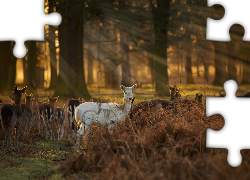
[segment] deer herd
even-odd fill
[[[33,94],[27,95],[25,92],[28,86],[18,89],[15,85],[12,95],[13,104],[3,104],[0,115],[0,119],[1,123],[0,126],[5,135],[6,149],[11,152],[12,137],[15,131],[16,144],[18,149],[18,137],[19,129],[22,128],[22,131],[25,138],[28,138],[32,128],[36,125],[39,133],[43,134],[45,139],[56,140],[60,140],[63,138],[66,121],[68,118],[68,137],[71,137],[72,132],[77,141],[78,149],[80,148],[80,141],[81,137],[85,132],[85,137],[87,136],[89,127],[93,124],[104,125],[108,125],[111,133],[116,122],[122,122],[129,113],[131,112],[132,104],[134,100],[133,94],[137,87],[137,83],[131,87],[125,87],[121,84],[121,89],[124,93],[124,99],[123,104],[111,103],[85,102],[84,99],[70,99],[68,105],[68,114],[65,103],[62,107],[55,108],[55,104],[59,97],[51,97],[49,94],[47,103],[46,99],[40,100],[32,95]],[[181,97],[180,90],[174,85],[173,87],[167,86],[171,92],[171,99],[168,101],[174,104],[179,102]],[[196,94],[195,103],[202,103],[202,94],[200,95]],[[22,95],[25,95],[25,104],[22,104]],[[1,98],[0,103],[2,103]]]

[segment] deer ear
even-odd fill
[[[54,100],[57,101],[59,97],[60,96],[56,97],[55,96]]]
[[[21,88],[23,89],[21,90],[23,94],[26,90],[27,86],[23,87],[25,88]]]
[[[137,84],[136,84],[132,86],[132,89],[134,92],[137,87]]]
[[[123,90],[126,88],[122,85],[120,86],[121,90],[125,91]]]

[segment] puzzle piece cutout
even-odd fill
[[[245,41],[250,41],[250,23],[249,23],[247,18],[243,18],[249,16],[250,16],[250,11],[249,13],[248,7],[250,6],[250,2],[247,0],[236,1],[234,0],[208,0],[208,6],[211,6],[217,4],[223,5],[225,8],[225,13],[224,17],[220,20],[215,20],[208,18],[207,21],[207,29],[206,38],[207,40],[211,40],[230,41],[229,35],[229,31],[230,27],[234,24],[239,24],[243,26],[245,30],[246,33],[243,39]]]
[[[17,1],[19,0],[10,0],[8,1],[4,1],[6,7],[1,10],[0,15],[2,17],[9,17],[7,18],[1,18],[0,23],[2,27],[0,31],[0,37],[1,41],[6,41],[15,40],[15,44],[13,52],[16,57],[20,58],[24,57],[26,53],[26,49],[24,43],[25,41],[29,40],[33,40],[44,41],[44,25],[47,24],[56,25],[60,24],[61,16],[57,13],[52,13],[49,15],[45,15],[44,10],[44,0],[37,1],[29,0]],[[12,16],[13,12],[15,12],[16,16]],[[30,23],[33,26],[29,26]]]
[[[210,148],[228,148],[228,161],[230,165],[236,167],[240,165],[242,160],[240,152],[241,149],[250,149],[250,145],[248,139],[250,135],[249,127],[250,125],[250,121],[248,120],[249,112],[248,108],[250,104],[249,99],[237,98],[235,94],[237,90],[237,84],[234,80],[230,80],[225,82],[224,86],[227,96],[222,98],[214,97],[206,97],[206,113],[208,117],[214,114],[220,114],[224,116],[225,120],[225,124],[222,130],[218,132],[214,132],[213,130],[207,129],[207,137],[206,146]],[[237,134],[233,133],[237,130]]]

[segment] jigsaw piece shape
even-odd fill
[[[249,23],[247,18],[243,18],[250,15],[249,7],[250,5],[250,1],[246,0],[237,1],[233,0],[208,0],[208,6],[212,6],[216,4],[220,4],[225,7],[225,16],[220,20],[214,20],[210,18],[207,19],[207,27],[206,40],[211,40],[230,41],[229,32],[230,27],[234,24],[239,24],[243,26],[245,30],[246,33],[243,39],[245,41],[250,41],[250,23]]]
[[[225,120],[225,124],[222,130],[216,132],[210,129],[207,129],[207,136],[206,147],[211,148],[228,148],[228,156],[227,158],[230,165],[234,167],[241,165],[242,157],[239,150],[244,149],[250,149],[250,144],[249,139],[250,135],[249,126],[250,128],[249,113],[249,109],[250,103],[249,99],[241,98],[237,98],[235,94],[237,90],[237,83],[233,80],[229,80],[224,83],[224,88],[226,92],[226,97],[206,97],[206,115],[210,116],[214,114],[220,114],[224,116]],[[234,132],[238,132],[237,134]]]
[[[9,41],[13,40],[16,42],[13,50],[14,54],[17,58],[23,58],[26,53],[26,49],[24,43],[26,40],[44,41],[44,25],[47,24],[54,25],[59,25],[61,21],[61,17],[59,13],[52,13],[49,15],[44,14],[44,0],[40,0],[40,2],[32,0],[25,0],[21,1],[17,0],[11,0],[5,1],[1,0],[0,2],[6,6],[0,11],[1,20],[0,18],[0,23],[2,27],[0,31],[0,41]],[[17,16],[12,16],[14,12]]]

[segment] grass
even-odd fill
[[[70,146],[67,146],[67,142],[64,138],[62,141],[58,141],[44,140],[44,137],[39,134],[37,129],[35,127],[31,132],[28,138],[24,137],[21,130],[19,138],[19,147],[17,151],[15,142],[12,148],[12,152],[7,152],[5,148],[4,137],[3,132],[1,128],[0,135],[0,179],[52,179],[63,179],[60,175],[55,174],[56,170],[60,167],[60,163],[64,161],[67,157],[69,153],[74,152],[74,147]]]
[[[28,156],[16,157],[12,157],[12,155],[7,155],[2,152],[1,151],[1,156],[4,156],[2,157],[0,165],[1,169],[0,171],[1,179],[36,179],[42,177],[46,177],[48,172],[51,171],[56,170],[59,166],[52,162],[47,159],[46,156],[42,158],[37,158]]]

